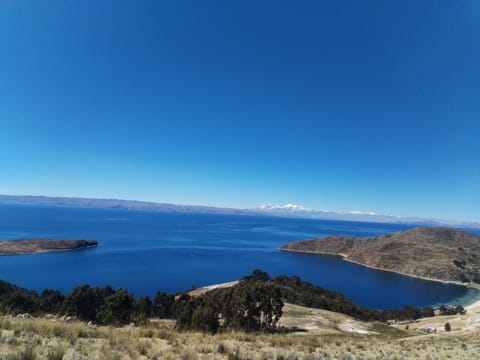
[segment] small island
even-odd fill
[[[67,251],[85,249],[97,246],[98,242],[94,240],[63,240],[51,239],[38,238],[34,239],[26,239],[4,240],[0,240],[0,255],[14,255],[27,254],[40,253],[54,251]]]
[[[343,236],[331,236],[288,243],[280,247],[281,251],[334,255],[342,256],[345,260],[357,263],[372,268],[399,273],[405,275],[446,282],[468,284],[478,287],[480,283],[480,236],[465,231],[442,227],[420,227],[406,231],[393,233],[374,237],[359,238]]]

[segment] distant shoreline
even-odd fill
[[[87,198],[56,196],[28,195],[12,195],[0,194],[0,205],[21,205],[70,207],[121,210],[186,213],[230,215],[255,216],[277,217],[284,218],[354,222],[368,222],[406,225],[437,226],[442,225],[460,228],[480,229],[480,223],[465,221],[459,221],[435,219],[427,219],[416,217],[401,217],[389,215],[343,212],[315,210],[310,211],[279,210],[264,208],[246,208],[222,207],[217,206],[162,203],[150,201],[115,199]]]
[[[98,242],[94,240],[67,240],[45,239],[13,239],[9,240],[0,240],[0,256],[7,256],[39,254],[49,252],[74,251],[79,250],[83,250],[98,246]]]

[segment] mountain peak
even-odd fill
[[[270,203],[266,203],[268,204],[264,204],[259,207],[260,210],[286,211],[303,212],[311,212],[315,210],[308,208],[307,208],[303,206],[289,203],[290,204],[280,205],[274,205]]]

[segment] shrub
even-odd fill
[[[123,289],[119,289],[112,295],[108,297],[104,305],[98,315],[100,321],[105,324],[117,325],[121,325],[129,323],[133,312],[133,308],[134,300],[133,295],[128,293]]]
[[[150,299],[146,296],[139,299],[134,303],[133,320],[138,324],[145,324],[150,317],[151,319],[153,312],[153,305]]]

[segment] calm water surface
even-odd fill
[[[109,284],[115,287],[124,287],[138,296],[146,295],[153,296],[157,290],[172,292],[189,289],[193,285],[198,287],[237,279],[259,267],[272,275],[297,275],[320,286],[339,291],[363,306],[381,309],[400,307],[406,305],[423,306],[444,303],[466,303],[478,295],[476,291],[459,286],[430,282],[366,268],[347,262],[333,256],[305,255],[280,252],[277,247],[290,241],[334,234],[354,236],[369,236],[407,229],[413,227],[405,225],[227,215],[189,214],[35,206],[0,205],[0,239],[39,237],[50,237],[66,239],[94,239],[99,241],[99,246],[90,250],[0,257],[0,278],[37,291],[50,287],[69,293],[76,285],[87,284],[102,286]]]

